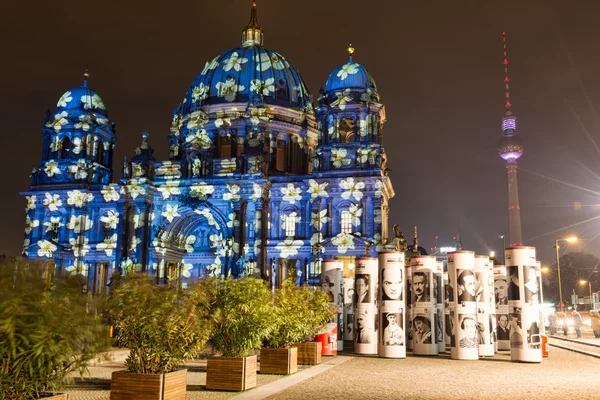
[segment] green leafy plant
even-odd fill
[[[129,348],[130,353],[125,363],[128,372],[155,374],[172,372],[186,360],[195,357],[203,350],[210,334],[210,325],[207,318],[210,292],[206,282],[200,282],[190,289],[182,289],[175,285],[158,285],[148,276],[133,273],[119,279],[113,286],[114,290],[111,296],[110,308],[115,328],[117,345]]]
[[[84,374],[90,361],[111,345],[107,327],[103,325],[99,314],[94,311],[98,309],[98,300],[81,291],[86,282],[82,276],[59,276],[50,281],[47,279],[48,267],[38,262],[29,262],[21,258],[9,258],[0,259],[0,399],[9,399],[14,400],[38,398],[43,392],[53,392],[62,389],[64,385],[72,381],[71,373],[75,371]]]
[[[298,287],[292,279],[287,279],[275,294],[274,301],[274,328],[264,342],[267,347],[280,348],[286,348],[295,343],[311,340],[326,323],[333,318],[334,314],[329,302],[329,296],[323,291],[319,289],[315,290],[306,286]]]
[[[264,281],[248,277],[234,280],[230,279],[216,282],[214,286],[214,295],[211,307],[211,315],[214,325],[214,331],[212,341],[217,351],[226,357],[242,357],[250,355],[252,351],[261,347],[263,341],[273,328],[273,318],[272,295]]]

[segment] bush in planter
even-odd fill
[[[172,372],[186,360],[194,357],[203,350],[210,333],[210,325],[207,318],[210,290],[204,289],[206,282],[195,283],[195,289],[182,289],[175,285],[158,285],[147,275],[132,273],[115,281],[112,288],[110,307],[111,315],[114,322],[116,343],[129,349],[130,353],[125,363],[128,372],[146,374],[162,374]]]
[[[57,391],[72,380],[71,372],[78,371],[82,374],[86,371],[90,361],[94,359],[98,353],[107,349],[111,345],[107,327],[103,325],[98,314],[93,311],[97,309],[98,300],[81,291],[86,282],[82,276],[58,276],[52,282],[52,286],[47,285],[45,268],[40,262],[28,262],[21,258],[4,258],[0,264],[0,399],[36,399],[44,392]]]
[[[270,332],[273,327],[273,320],[272,293],[263,281],[252,278],[241,278],[243,279],[217,281],[213,288],[213,301],[211,305],[211,317],[214,324],[212,343],[222,357],[208,357],[206,389],[239,391],[256,387],[257,356],[251,356],[252,351],[260,348],[264,339]]]
[[[276,351],[265,349],[261,350],[261,373],[280,373],[287,374],[295,372],[297,360],[295,350],[285,351],[296,343],[310,341],[334,315],[333,311],[330,305],[328,295],[321,290],[315,290],[305,286],[300,287],[296,286],[293,280],[289,279],[283,283],[282,288],[275,293],[274,302],[275,320],[273,329],[265,342],[267,348],[285,349]],[[301,347],[300,352],[304,352]],[[305,363],[302,359],[300,363]]]

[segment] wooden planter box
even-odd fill
[[[298,349],[297,357],[297,361],[298,365],[317,365],[321,363],[322,347],[322,342],[307,342],[305,343],[301,343],[295,344],[292,346]]]
[[[298,349],[293,347],[289,348],[262,348],[260,354],[260,374],[268,374],[289,375],[297,372],[297,361]]]
[[[226,357],[218,356],[208,357],[207,362],[207,366],[206,389],[212,390],[241,391],[247,390],[256,387],[257,381],[257,355],[246,357]]]
[[[112,373],[110,396],[111,400],[186,400],[187,376],[187,370],[184,369],[164,374],[141,374],[118,371]]]

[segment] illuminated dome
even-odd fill
[[[368,72],[364,66],[353,61],[352,56],[354,49],[351,44],[346,51],[350,56],[348,62],[335,68],[330,74],[326,82],[324,90],[324,95],[328,103],[337,101],[342,93],[346,92],[354,95],[353,97],[359,98],[363,101],[372,101],[379,102],[379,96],[376,84],[373,78]]]
[[[348,88],[353,89],[365,90],[370,89],[376,92],[377,90],[375,81],[368,72],[365,67],[360,64],[353,62],[351,57],[348,62],[335,68],[330,74],[325,86],[325,92],[328,93],[328,92],[344,90]]]
[[[497,150],[499,155],[505,160],[517,160],[523,153],[523,148],[522,141],[520,137],[516,135],[503,135],[499,142]]]
[[[67,112],[70,116],[79,117],[79,115],[93,113],[107,116],[107,112],[105,106],[101,97],[87,86],[87,77],[89,76],[86,72],[84,82],[82,86],[70,89],[61,96],[57,103],[56,113]]]
[[[310,96],[300,75],[286,59],[278,53],[258,45],[251,45],[227,50],[206,64],[204,68],[196,78],[187,92],[182,107],[181,114],[185,115],[199,109],[204,105],[235,102],[247,102],[252,103],[256,100],[271,104],[295,108],[306,108],[311,102]]]

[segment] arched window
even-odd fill
[[[215,154],[216,158],[231,158],[231,139],[229,133],[221,133],[216,136],[216,143]]]
[[[68,137],[66,137],[62,139],[60,149],[60,157],[61,159],[65,159],[69,157],[70,145],[70,141]]]
[[[340,120],[339,125],[339,139],[340,143],[349,143],[354,142],[354,133],[355,123],[353,119],[345,117]]]
[[[277,171],[284,172],[286,171],[287,157],[287,142],[284,140],[279,140],[278,138],[276,146],[276,155],[275,153],[276,161],[275,168]]]
[[[341,212],[340,221],[340,232],[343,233],[352,233],[353,229],[352,222],[352,216],[349,210],[344,210]]]

